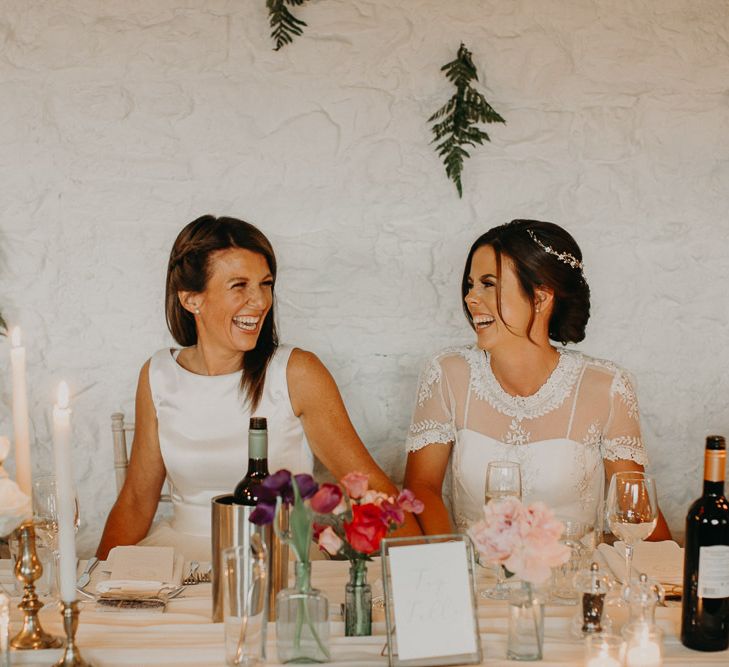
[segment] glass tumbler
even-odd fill
[[[224,625],[226,663],[230,666],[252,666],[262,664],[265,660],[265,652],[267,617],[267,571],[265,546],[260,543],[258,551],[246,546],[237,546],[226,549],[222,552],[224,599],[223,617]]]

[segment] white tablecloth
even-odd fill
[[[112,667],[118,665],[181,665],[224,666],[223,625],[211,623],[210,583],[187,588],[184,598],[170,601],[166,613],[97,612],[92,602],[82,604],[77,640],[83,656],[97,667]],[[569,637],[569,622],[576,611],[576,606],[548,606],[546,611],[544,657],[541,666],[583,665],[583,642]],[[350,667],[357,665],[387,665],[387,657],[382,657],[385,629],[383,620],[374,622],[374,636],[365,638],[345,638],[343,622],[335,614],[331,626],[332,664]],[[673,602],[671,607],[657,608],[657,621],[665,633],[665,664],[690,666],[713,665],[729,666],[729,651],[706,653],[690,651],[682,646],[678,638],[680,623],[680,607]],[[514,662],[506,661],[507,606],[505,602],[479,599],[479,622],[485,665],[514,667]],[[333,610],[337,610],[343,600],[348,566],[346,562],[315,561],[313,565],[313,584],[327,593]],[[60,655],[60,650],[13,652],[13,665],[51,665]],[[41,622],[47,631],[58,635],[62,633],[60,614],[48,604],[40,613]],[[0,561],[0,584],[13,593],[13,582],[9,561]],[[271,623],[268,635],[268,655],[270,664],[276,664],[275,629]],[[377,592],[381,572],[379,562],[371,564],[369,578]],[[19,628],[20,615],[17,598],[13,600],[11,630],[14,634]],[[618,626],[624,621],[619,609],[611,608],[610,613]],[[485,571],[480,570],[479,586],[484,584]]]

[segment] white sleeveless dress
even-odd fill
[[[407,451],[415,451],[427,446],[452,446],[449,470],[452,509],[457,530],[463,532],[482,516],[485,487],[485,471],[490,460],[519,461],[522,473],[522,494],[524,502],[543,501],[559,516],[593,524],[597,517],[598,502],[603,498],[604,474],[603,460],[627,459],[645,465],[648,460],[641,437],[637,399],[627,373],[611,362],[595,359],[575,351],[561,350],[558,365],[545,383],[534,395],[525,397],[512,396],[501,387],[492,372],[488,354],[473,345],[444,350],[432,359],[421,375],[417,403],[407,439]]]
[[[210,560],[211,542],[211,499],[217,495],[231,492],[247,470],[248,456],[247,438],[250,410],[240,390],[241,372],[212,376],[198,375],[183,368],[176,360],[180,350],[162,349],[152,357],[149,368],[150,387],[158,421],[159,442],[172,498],[172,517],[155,523],[141,545],[173,546],[188,559]],[[266,417],[268,426],[268,459],[270,472],[285,468],[295,473],[311,473],[313,469],[313,456],[306,441],[302,425],[292,410],[287,384],[286,369],[293,347],[280,345],[268,366],[262,397],[254,416]]]

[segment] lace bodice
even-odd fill
[[[415,451],[430,445],[451,445],[452,501],[456,523],[460,529],[478,518],[483,503],[485,468],[490,460],[504,459],[520,461],[522,467],[524,500],[544,500],[560,513],[592,522],[602,487],[603,469],[602,460],[629,459],[645,466],[647,459],[640,432],[638,404],[631,380],[626,372],[611,362],[595,359],[576,351],[561,350],[558,364],[548,379],[534,395],[523,397],[511,396],[500,385],[492,372],[488,354],[474,346],[447,349],[430,360],[421,376],[416,406],[407,441],[407,451]]]

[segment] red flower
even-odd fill
[[[344,523],[345,534],[348,542],[355,550],[365,554],[371,554],[379,549],[381,540],[388,532],[387,519],[381,508],[372,503],[352,506],[353,520],[349,523]]]

